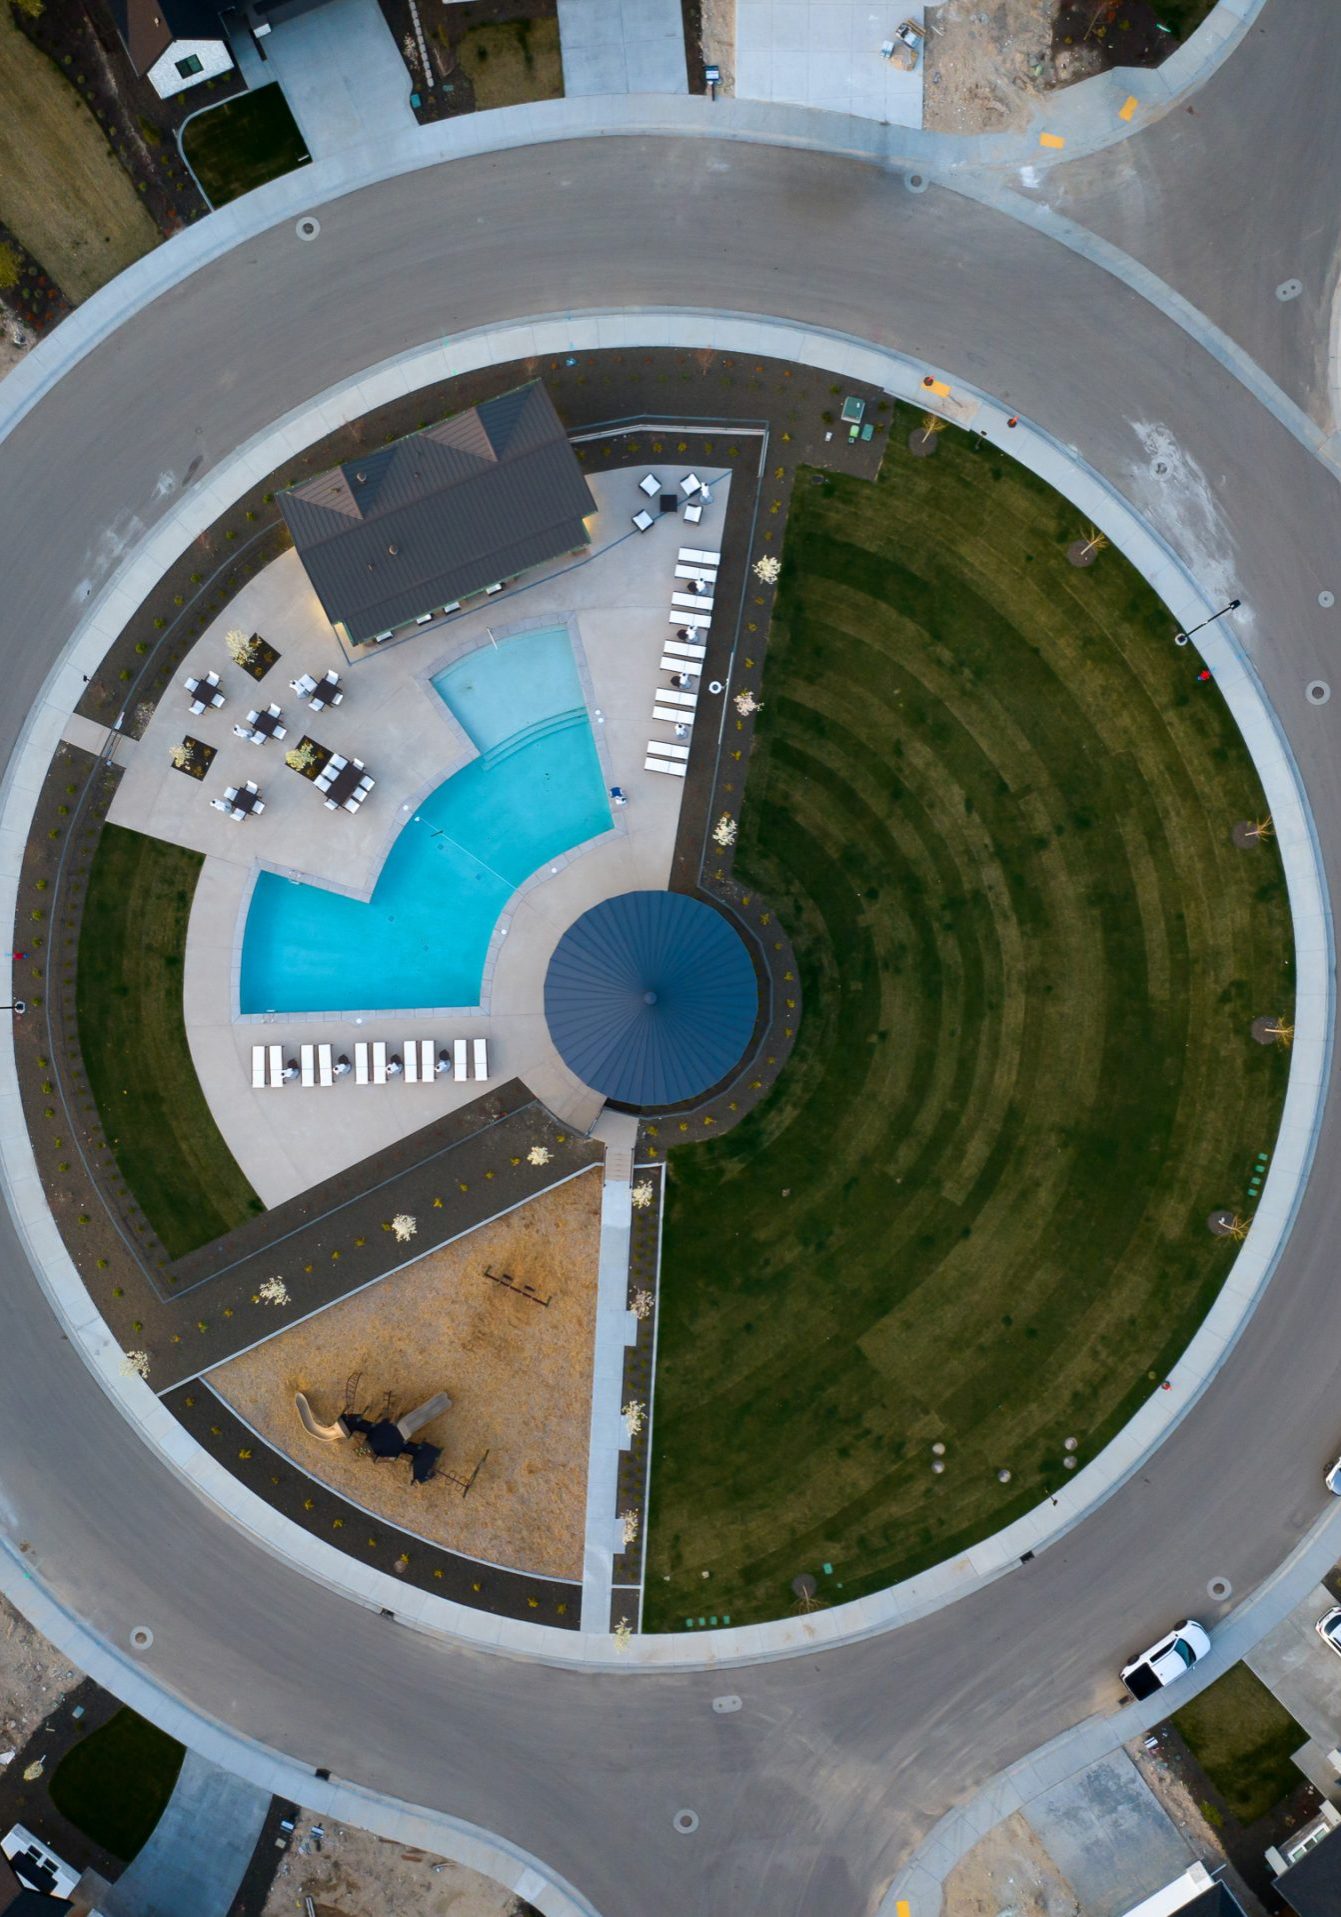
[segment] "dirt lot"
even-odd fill
[[[318,1917],[509,1917],[519,1908],[511,1895],[489,1879],[458,1865],[302,1812],[288,1858],[281,1865],[264,1908],[264,1917],[290,1917],[303,1909],[303,1896],[312,1897]],[[312,1830],[314,1821],[323,1831],[321,1852],[315,1851]]]
[[[601,1191],[598,1167],[210,1372],[209,1383],[256,1431],[343,1496],[449,1548],[511,1567],[569,1579],[581,1575]],[[346,1378],[361,1373],[356,1405],[376,1419],[388,1395],[395,1415],[446,1389],[453,1407],[419,1435],[445,1448],[440,1470],[469,1470],[487,1450],[488,1459],[467,1498],[443,1476],[416,1488],[404,1463],[375,1464],[351,1442],[327,1444],[303,1434],[294,1409],[294,1391],[305,1390],[318,1420],[333,1421],[344,1407]],[[489,1281],[484,1267],[532,1285],[548,1307]]]
[[[982,1838],[950,1873],[943,1887],[942,1917],[1047,1917],[1081,1917],[1080,1907],[1067,1883],[1023,1816],[1016,1813]]]
[[[0,7],[0,217],[73,302],[79,302],[159,242],[159,233],[91,114],[69,83],[18,28],[7,5]]]
[[[0,1597],[0,1753],[17,1752],[54,1708],[81,1680],[82,1674],[65,1660],[7,1601]]]
[[[1051,41],[1057,0],[948,0],[926,16],[929,32],[925,50],[924,125],[931,130],[955,132],[995,132],[1021,129],[1052,81]]]

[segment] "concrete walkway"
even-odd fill
[[[611,1628],[613,1558],[624,1547],[615,1506],[620,1453],[629,1440],[620,1402],[625,1348],[636,1341],[637,1323],[627,1304],[632,1209],[630,1168],[638,1131],[636,1118],[606,1110],[594,1132],[606,1142],[607,1156],[602,1204],[590,1427],[581,1622],[583,1632],[604,1632]],[[636,1618],[636,1593],[630,1591],[629,1613]]]
[[[270,74],[280,82],[314,161],[351,149],[375,150],[390,137],[418,129],[409,103],[410,77],[376,0],[328,0],[325,5],[278,24],[265,41]]]
[[[688,89],[683,26],[679,0],[557,0],[565,95],[686,94]]]
[[[258,1840],[271,1800],[271,1795],[188,1750],[169,1804],[146,1845],[99,1904],[106,1917],[212,1917],[226,1917]]]

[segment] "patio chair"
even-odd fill
[[[481,1037],[476,1037],[473,1042],[473,1052],[474,1078],[481,1081],[488,1080],[488,1066],[487,1041]]]
[[[369,1081],[369,1044],[365,1041],[356,1041],[355,1046],[355,1079],[356,1085],[367,1085]]]
[[[720,551],[690,548],[681,548],[678,555],[680,562],[716,568],[720,567],[722,556]]]
[[[648,755],[677,760],[687,760],[689,756],[689,747],[681,744],[657,741],[650,741],[647,747]]]
[[[632,522],[636,530],[640,533],[644,533],[650,529],[655,522],[653,516],[644,509],[640,510],[632,516]]]
[[[205,712],[205,705],[198,699],[194,699],[191,703],[189,709],[192,716],[199,716]]]
[[[304,1088],[310,1088],[315,1086],[315,1049],[313,1043],[302,1044],[300,1049],[301,1065],[301,1083]]]
[[[258,816],[263,813],[266,808],[265,803],[258,799],[252,809],[253,815]]]
[[[325,808],[331,810],[339,810],[338,804],[334,799],[327,798],[325,801]]]
[[[649,771],[669,774],[681,777],[686,777],[687,767],[683,763],[649,756],[644,762],[644,769]]]
[[[659,476],[649,471],[639,482],[639,490],[650,499],[657,496],[661,490],[661,484]]]
[[[258,709],[252,709],[247,716],[247,722],[250,727],[254,728],[259,718],[260,714]]]
[[[704,587],[690,593],[672,593],[671,606],[694,611],[711,613],[715,602]]]
[[[434,1041],[427,1039],[419,1040],[420,1048],[420,1080],[424,1083],[431,1083],[435,1074]]]
[[[679,709],[659,704],[654,704],[653,715],[654,720],[667,723],[671,723],[677,726],[683,725],[687,728],[690,722],[689,716]]]
[[[387,1061],[386,1044],[382,1041],[375,1041],[372,1045],[372,1082],[376,1085],[385,1085],[387,1081]]]
[[[269,1082],[272,1087],[277,1088],[281,1087],[285,1081],[285,1074],[281,1046],[277,1044],[271,1044],[268,1049],[269,1059]]]
[[[328,1043],[320,1043],[317,1048],[318,1058],[319,1080],[321,1087],[326,1088],[333,1086],[334,1082],[332,1052],[332,1046]]]
[[[701,522],[703,514],[702,505],[696,502],[686,503],[683,516],[686,522],[690,524],[697,524]]]
[[[680,482],[680,490],[687,500],[691,499],[702,490],[702,483],[695,473],[691,472]]]
[[[235,802],[238,796],[238,788],[235,786],[230,786],[225,789],[224,798],[229,802]]]
[[[409,1441],[422,1429],[450,1408],[452,1401],[446,1391],[435,1394],[413,1410],[396,1420],[396,1425],[403,1439]]]
[[[252,1089],[261,1089],[266,1087],[266,1048],[262,1045],[252,1045]]]
[[[212,695],[209,701],[210,706],[216,709],[222,708],[225,703],[224,695],[216,690]]]
[[[467,1051],[467,1041],[462,1038],[453,1041],[453,1076],[456,1081],[463,1082],[468,1078]]]
[[[275,727],[272,735],[276,740],[281,741],[285,739],[287,735],[287,728],[278,723]]]
[[[417,1041],[412,1039],[405,1042],[404,1053],[404,1072],[407,1085],[418,1083],[419,1074],[418,1069],[418,1056]]]

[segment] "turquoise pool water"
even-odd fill
[[[398,1009],[475,1005],[480,999],[483,968],[492,932],[510,896],[538,867],[610,827],[609,803],[567,633],[561,628],[517,636],[467,656],[432,681],[481,754],[447,780],[405,821],[367,903],[265,872],[256,881],[244,935],[240,992],[241,1013]],[[322,814],[337,832],[347,821]]]

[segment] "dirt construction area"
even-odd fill
[[[601,1195],[601,1170],[594,1168],[218,1367],[207,1382],[263,1438],[343,1497],[420,1536],[489,1562],[558,1578],[581,1577]],[[305,1392],[317,1421],[332,1423],[345,1407],[347,1379],[358,1378],[352,1407],[374,1419],[400,1416],[442,1390],[451,1395],[451,1408],[416,1435],[444,1450],[436,1479],[416,1487],[404,1460],[375,1463],[354,1440],[326,1443],[303,1432],[293,1403],[296,1391]],[[444,1473],[468,1474],[486,1458],[467,1497]],[[530,1297],[498,1281],[505,1277],[533,1288]]]
[[[941,1917],[1045,1917],[1082,1917],[1081,1909],[1070,1887],[1023,1816],[1018,1813],[997,1826],[972,1847],[944,1881]]]
[[[81,1682],[82,1674],[65,1660],[7,1601],[0,1597],[0,1760],[7,1761],[9,1753],[17,1753],[63,1698]]]
[[[287,1856],[280,1866],[264,1908],[264,1917],[291,1917],[305,1910],[304,1898],[311,1897],[316,1917],[512,1917],[519,1907],[512,1895],[485,1877],[459,1865],[349,1827],[336,1825],[302,1812]]]
[[[1051,50],[1056,0],[948,0],[940,8],[928,9],[923,102],[925,128],[960,133],[1009,131],[1023,128],[1053,82]]]

